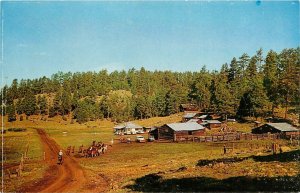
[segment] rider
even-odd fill
[[[62,160],[63,153],[61,149],[58,154],[58,159],[61,160]]]

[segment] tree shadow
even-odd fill
[[[286,152],[278,154],[273,155],[257,156],[251,156],[255,161],[264,162],[268,162],[275,161],[284,162],[299,161],[300,159],[300,150],[293,150],[295,151]]]
[[[207,192],[255,192],[259,191],[276,192],[283,192],[300,191],[300,176],[288,177],[290,176],[276,177],[255,177],[257,178],[242,176],[229,178],[220,180],[218,179],[206,177],[180,178],[167,179],[163,179],[160,175],[156,174],[150,174],[137,179],[136,179],[134,184],[125,187],[133,191],[150,192],[198,192],[202,191]]]
[[[276,154],[270,155],[257,156],[241,157],[237,157],[223,158],[207,160],[199,160],[197,164],[197,166],[204,166],[213,165],[219,163],[225,163],[223,164],[230,163],[234,163],[243,161],[251,158],[255,161],[260,162],[269,162],[273,161],[284,162],[299,161],[300,159],[300,150],[295,150],[293,151]]]

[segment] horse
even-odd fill
[[[58,164],[61,165],[62,165],[63,161],[63,159],[62,155],[59,155],[58,158]]]
[[[94,147],[92,146],[88,148],[87,151],[87,157],[95,157],[97,153],[97,149]]]
[[[108,145],[104,144],[102,146],[102,153],[104,154],[107,150],[107,146]]]
[[[66,153],[69,157],[70,154],[71,148],[71,146],[68,146]]]
[[[83,153],[83,145],[81,145],[80,147],[79,145],[79,149],[78,153]]]

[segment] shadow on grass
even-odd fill
[[[273,155],[259,156],[251,156],[255,161],[264,162],[276,161],[283,162],[299,161],[300,159],[300,150],[293,150],[295,151],[286,152],[278,154]]]
[[[199,160],[197,164],[197,166],[204,166],[213,165],[219,163],[225,163],[223,164],[230,163],[234,163],[243,161],[251,158],[255,161],[262,162],[268,162],[275,161],[284,162],[299,161],[300,159],[300,150],[293,150],[295,151],[286,152],[278,154],[272,155],[257,156],[241,157],[223,158],[208,160]]]
[[[258,191],[277,192],[281,191],[289,192],[293,191],[296,192],[300,190],[300,176],[290,177],[286,176],[282,177],[267,177],[255,178],[242,176],[238,177],[233,177],[221,180],[213,178],[205,177],[182,178],[164,179],[160,176],[156,174],[150,174],[134,180],[136,184],[125,186],[133,191],[152,192],[198,192],[202,191],[207,192],[254,192]]]

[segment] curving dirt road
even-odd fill
[[[46,172],[44,176],[41,180],[36,183],[28,186],[19,192],[79,192],[85,183],[86,179],[82,167],[71,157],[64,155],[64,161],[62,165],[57,165],[57,155],[60,149],[59,145],[45,133],[45,131],[41,129],[37,129],[37,131],[40,136],[41,140],[43,144],[46,157],[46,160],[49,165],[49,167]]]

